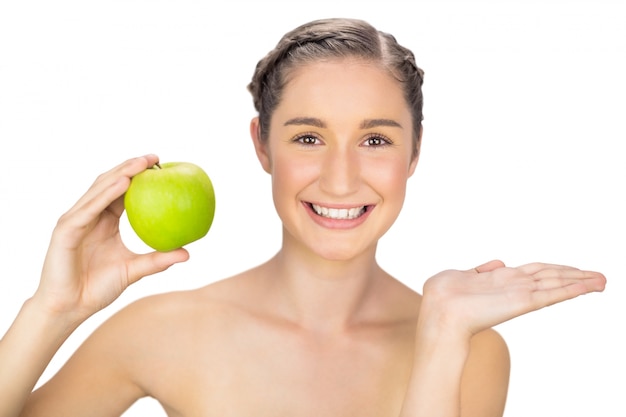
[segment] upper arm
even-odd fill
[[[131,316],[132,306],[129,313],[126,309],[115,315],[88,337],[56,375],[34,392],[30,397],[21,416],[44,416],[49,417],[60,416],[119,416],[139,398],[146,395],[134,379],[132,365],[132,358],[140,340],[136,335],[141,333],[141,324]]]
[[[508,389],[510,369],[510,358],[508,349],[504,340],[495,330],[489,329],[474,336],[471,342],[469,355],[465,365],[461,382],[461,417],[502,417],[504,410]]]

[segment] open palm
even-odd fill
[[[492,261],[471,270],[465,271],[452,270],[444,271],[428,279],[424,286],[424,301],[425,307],[437,312],[436,317],[451,326],[472,334],[504,322],[520,315],[594,291],[603,291],[606,281],[605,277],[598,272],[586,271],[567,266],[539,263],[532,263],[513,268],[507,267],[500,261]]]

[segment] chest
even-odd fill
[[[398,415],[410,375],[413,353],[411,339],[397,336],[384,339],[377,338],[332,342],[291,337],[265,338],[258,337],[245,340],[228,340],[220,347],[208,348],[202,358],[189,357],[189,362],[183,366],[167,381],[163,381],[163,404],[171,417],[195,415],[229,417],[299,416],[334,417]],[[173,391],[168,385],[177,380],[177,390]]]

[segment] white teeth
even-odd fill
[[[360,216],[365,212],[366,208],[365,206],[356,207],[347,209],[338,209],[325,207],[314,204],[311,204],[312,208],[318,215],[329,218],[342,220],[347,219],[354,219]]]

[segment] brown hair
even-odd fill
[[[260,134],[261,140],[267,140],[271,116],[281,98],[282,91],[288,80],[288,75],[296,68],[321,59],[356,57],[381,64],[401,83],[407,103],[411,110],[413,120],[414,156],[417,155],[423,117],[422,111],[423,103],[422,86],[424,73],[416,64],[412,51],[400,45],[392,35],[378,30],[365,21],[354,19],[333,18],[317,20],[302,25],[284,35],[273,50],[258,62],[248,89],[253,96],[254,106],[259,114]]]

